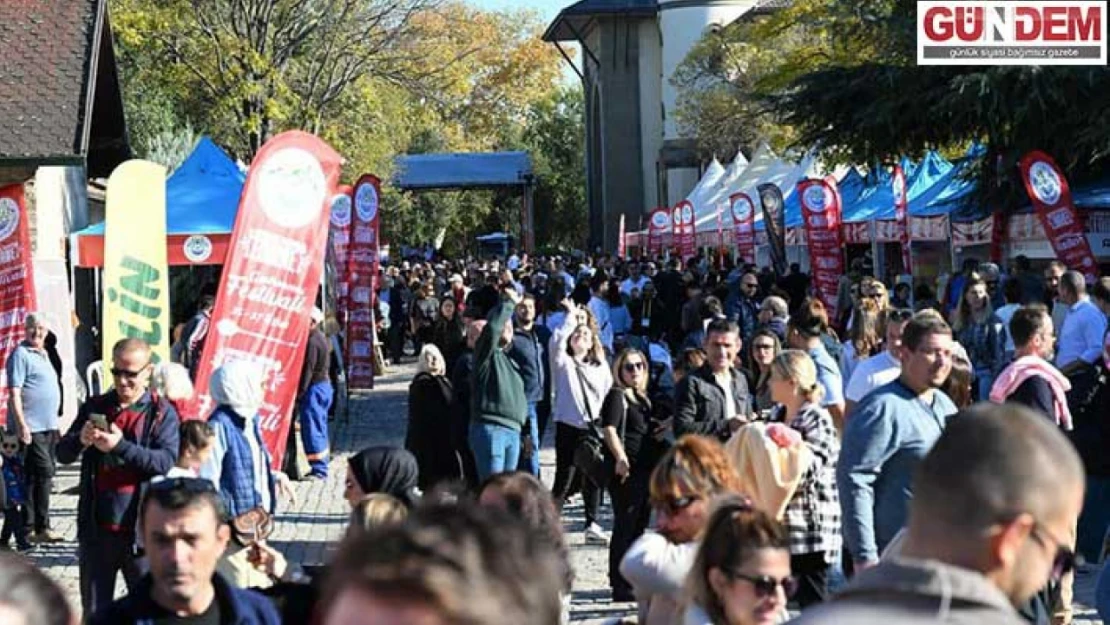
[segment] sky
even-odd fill
[[[544,19],[548,22],[554,18],[561,9],[574,3],[575,0],[468,0],[469,3],[485,8],[494,10],[518,8],[531,8],[540,12]]]

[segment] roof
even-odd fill
[[[549,42],[562,41],[577,41],[585,30],[584,25],[595,15],[654,16],[658,11],[658,0],[581,0],[562,10],[549,26],[542,39]]]
[[[393,179],[393,186],[403,190],[457,189],[523,185],[531,182],[533,175],[532,163],[528,154],[524,152],[501,152],[497,153],[422,154],[398,156],[395,160],[396,170]]]
[[[761,16],[768,15],[778,10],[790,7],[794,0],[759,0],[751,9],[740,16],[736,21],[738,23],[744,23],[752,20],[757,17]]]
[[[4,0],[0,5],[0,105],[0,162],[28,164],[83,164],[92,150],[104,149],[126,158],[128,153],[122,103],[107,17],[107,0]],[[97,134],[92,127],[98,124],[107,129]],[[106,165],[110,171],[122,158]]]

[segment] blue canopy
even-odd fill
[[[245,176],[236,163],[220,148],[207,137],[202,137],[190,155],[166,181],[166,203],[167,235],[218,234],[230,234],[234,226]],[[74,234],[78,235],[104,235],[104,223],[100,222]]]

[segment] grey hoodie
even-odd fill
[[[985,577],[976,572],[935,561],[896,558],[883,561],[878,565],[859,574],[845,589],[829,602],[811,608],[789,623],[799,625],[877,623],[896,623],[900,625],[935,625],[940,623],[955,625],[1025,625],[1007,597]]]

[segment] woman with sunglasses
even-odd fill
[[[768,328],[763,328],[754,332],[751,342],[750,358],[751,362],[749,388],[753,389],[757,413],[761,414],[771,409],[774,403],[771,397],[770,388],[771,363],[781,351],[781,344],[776,334]]]
[[[679,439],[673,448],[667,451],[651,474],[649,488],[651,501],[656,513],[656,529],[643,534],[629,549],[621,563],[620,572],[633,588],[638,604],[638,623],[645,625],[671,625],[681,622],[684,599],[683,589],[707,523],[712,500],[720,496],[740,493],[740,480],[735,467],[722,445],[714,439],[688,434]]]
[[[785,620],[787,599],[797,590],[797,582],[791,575],[791,560],[787,530],[763,511],[756,510],[742,497],[729,497],[720,502],[711,517],[688,580],[688,589],[691,602],[686,612],[685,625],[771,625]]]
[[[771,389],[773,399],[780,406],[773,418],[800,433],[811,454],[811,463],[787,506],[784,517],[790,539],[791,567],[799,575],[800,591],[797,600],[802,609],[827,598],[830,567],[841,546],[840,510],[836,479],[836,467],[840,446],[836,428],[828,411],[819,406],[824,391],[818,381],[816,365],[806,353],[798,350],[786,350],[777,356],[772,364]]]
[[[671,427],[671,420],[659,421],[654,416],[653,405],[648,396],[648,362],[643,353],[634,349],[626,349],[617,356],[613,369],[614,384],[607,395],[601,410],[604,440],[615,461],[614,474],[609,486],[613,506],[614,524],[609,554],[609,577],[614,601],[629,602],[634,600],[631,586],[620,574],[619,568],[621,560],[631,544],[645,532],[650,519],[649,490],[648,486],[651,472],[666,449],[666,437]]]

